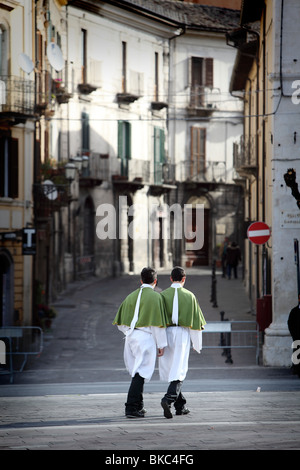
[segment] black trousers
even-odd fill
[[[186,404],[186,400],[182,394],[181,392],[182,384],[184,383],[178,380],[170,382],[169,386],[165,395],[165,397],[168,401],[169,404],[175,403],[174,404],[175,409],[179,411],[183,409],[184,405]]]
[[[127,397],[127,401],[125,404],[125,411],[128,412],[139,411],[144,408],[143,407],[144,403],[143,402],[143,396],[144,382],[145,378],[141,377],[137,372],[133,378],[132,378],[130,387],[129,388]]]

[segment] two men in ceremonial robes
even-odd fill
[[[164,306],[162,298],[158,292],[154,291],[155,286],[157,282],[157,274],[155,270],[151,268],[144,268],[141,273],[141,287],[128,295],[119,308],[113,323],[117,325],[119,330],[123,332],[125,336],[124,357],[125,365],[132,378],[125,406],[125,415],[129,418],[140,418],[144,417],[145,411],[143,407],[143,389],[145,380],[149,381],[153,374],[157,357],[163,355],[164,349],[167,345],[166,325],[166,318]]]
[[[188,369],[188,363],[191,344],[196,351],[200,354],[202,347],[202,331],[206,323],[200,307],[194,294],[183,287],[186,279],[186,274],[183,268],[179,267],[175,267],[171,273],[171,279],[172,283],[169,288],[160,293],[164,301],[167,315],[167,334],[168,346],[165,348],[163,356],[159,357],[159,371],[161,380],[169,382],[167,392],[161,402],[165,418],[172,418],[171,405],[174,404],[177,415],[186,414],[190,411],[185,407],[186,401],[181,392],[182,383],[186,376]]]

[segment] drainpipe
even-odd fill
[[[169,67],[168,74],[169,72],[168,87],[168,102],[170,103],[171,99],[171,65],[173,68],[173,63],[171,51],[171,41],[175,40],[186,33],[186,29],[185,26],[180,26],[177,30],[175,34],[168,39],[169,45]],[[173,127],[172,141],[173,139],[173,160],[171,157],[171,162],[175,163],[176,150],[175,152],[176,144],[176,119],[173,122],[174,129]],[[167,129],[169,134],[169,106],[167,109]],[[180,255],[176,258],[182,257],[182,243],[180,246]],[[178,201],[178,187],[177,185],[176,194],[176,201]],[[174,56],[175,52],[176,43],[174,45]],[[178,251],[176,246],[175,253]],[[167,251],[174,251],[171,249]],[[175,239],[175,245],[177,242]],[[172,75],[174,78],[174,73]],[[170,143],[170,138],[169,141]]]
[[[257,169],[256,186],[256,220],[259,221],[259,151],[258,147],[259,141],[258,137],[259,123],[259,73],[260,69],[259,64],[259,47],[260,41],[259,43],[260,35],[256,32],[249,28],[244,27],[245,30],[252,34],[256,35],[258,45],[255,58],[257,71],[256,83],[257,81],[256,90],[256,165]],[[260,296],[259,281],[260,277],[259,262],[259,244],[256,247],[256,280],[257,278],[256,287],[256,295],[258,299]]]

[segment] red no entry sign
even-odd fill
[[[265,244],[269,239],[271,235],[271,231],[269,226],[266,223],[262,222],[254,222],[248,227],[247,234],[249,240],[253,243],[258,245]]]

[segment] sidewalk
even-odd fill
[[[232,350],[233,364],[226,363],[221,349],[204,349],[200,355],[191,350],[189,369],[183,388],[191,413],[186,416],[175,416],[170,420],[164,419],[160,403],[161,397],[165,392],[166,384],[159,381],[157,369],[150,383],[145,385],[144,399],[147,412],[145,419],[129,420],[124,417],[124,405],[130,380],[129,373],[124,369],[122,335],[112,324],[117,308],[126,295],[139,285],[139,276],[124,275],[120,278],[101,280],[93,278],[70,285],[55,303],[58,314],[51,331],[45,335],[44,351],[39,358],[33,358],[24,372],[17,375],[12,386],[2,375],[0,385],[1,414],[0,421],[0,449],[99,449],[114,451],[116,456],[121,450],[173,450],[192,454],[195,450],[212,449],[300,449],[300,379],[291,374],[289,369],[263,367],[255,364],[255,352],[251,349]],[[211,304],[211,270],[202,269],[188,269],[186,287],[196,293],[207,322],[220,320],[220,311],[224,311],[228,320],[254,320],[244,288],[242,279],[227,281],[217,274],[217,308]],[[159,272],[159,288],[163,289],[169,286],[169,273]]]

